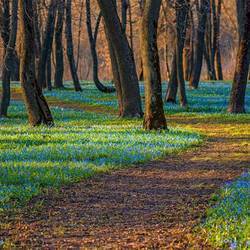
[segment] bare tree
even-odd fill
[[[162,95],[161,76],[160,71],[158,50],[157,41],[157,30],[160,8],[161,4],[161,0],[146,0],[145,3],[143,15],[141,37],[141,43],[143,64],[143,68],[145,84],[145,106],[144,127],[146,130],[161,129],[167,129],[166,119],[164,113]]]
[[[54,86],[56,88],[64,88],[63,82],[64,68],[64,61],[63,50],[62,35],[64,23],[65,4],[65,0],[58,0],[57,15],[57,20],[55,30],[55,56],[56,60]]]
[[[77,72],[74,56],[74,50],[72,32],[72,0],[66,0],[66,25],[65,30],[67,45],[67,53],[69,64],[74,86],[76,91],[82,91],[82,89],[80,85],[80,83]]]
[[[104,86],[100,81],[98,75],[98,58],[96,49],[97,35],[98,37],[99,28],[102,16],[101,11],[99,14],[97,18],[96,24],[95,27],[94,32],[93,34],[92,28],[91,13],[91,9],[90,0],[86,0],[86,20],[88,35],[91,53],[92,57],[93,73],[93,79],[96,86],[99,91],[106,93],[110,93],[115,92],[115,88],[109,87]]]
[[[197,32],[196,39],[195,48],[194,65],[190,80],[190,87],[193,88],[198,88],[199,83],[201,74],[202,64],[205,44],[204,42],[205,34],[207,19],[207,14],[209,10],[210,4],[210,0],[201,0],[200,3],[199,11],[199,16]]]
[[[244,27],[242,33],[240,36],[240,40],[238,52],[236,68],[234,78],[229,105],[228,112],[233,113],[244,113],[245,111],[245,95],[247,83],[249,69],[250,59],[250,31],[249,33],[250,27],[250,0],[246,0],[244,4]]]
[[[44,34],[44,38],[42,44],[41,52],[38,65],[38,72],[37,74],[38,78],[38,82],[44,89],[46,86],[46,66],[52,50],[53,38],[54,34],[54,30],[56,13],[57,1],[51,0],[48,10],[48,14]]]
[[[176,43],[176,57],[177,73],[177,77],[179,93],[179,97],[180,103],[183,107],[187,106],[187,100],[185,87],[185,83],[183,67],[183,51],[185,42],[187,25],[188,20],[189,6],[189,1],[187,0],[176,0],[176,32],[177,36]]]
[[[19,0],[20,8],[21,37],[22,48],[21,49],[21,60],[20,64],[21,80],[21,85],[25,103],[28,114],[29,123],[33,126],[37,126],[41,124],[45,124],[49,126],[53,126],[53,119],[48,105],[43,95],[42,90],[36,79],[35,68],[35,46],[34,15],[32,5],[32,0]]]
[[[97,0],[102,13],[105,25],[106,32],[106,36],[108,40],[114,78],[120,106],[120,116],[125,117],[141,117],[143,113],[142,111],[140,93],[139,86],[134,58],[125,33],[123,32],[122,27],[117,11],[116,2],[113,0],[108,1],[104,0]]]
[[[2,116],[6,117],[7,115],[8,109],[10,102],[10,87],[11,73],[13,70],[13,65],[15,65],[15,51],[17,31],[17,26],[18,20],[17,16],[18,10],[18,0],[12,0],[11,23],[9,20],[10,5],[10,1],[8,0],[4,0],[3,3],[3,25],[1,29],[2,38],[4,42],[5,51],[4,56],[4,60],[2,76],[2,97],[0,109],[0,116]]]

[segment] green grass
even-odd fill
[[[231,138],[241,138],[237,145],[249,144],[250,132],[249,128],[250,118],[249,113],[241,115],[232,115],[226,113],[231,85],[227,82],[217,83],[203,83],[198,90],[187,90],[189,105],[188,110],[182,108],[178,105],[168,104],[164,106],[167,115],[177,116],[182,120],[172,121],[175,128],[171,128],[170,132],[146,132],[141,129],[142,120],[121,120],[109,115],[75,111],[57,108],[53,108],[56,124],[56,128],[48,129],[44,127],[32,129],[26,123],[26,116],[23,106],[14,101],[10,111],[11,119],[0,120],[0,209],[5,209],[25,203],[32,197],[50,188],[57,188],[65,184],[76,182],[100,172],[110,171],[115,168],[120,168],[146,161],[163,157],[168,154],[176,153],[189,147],[201,143],[202,138],[198,133],[213,137],[223,134]],[[210,242],[214,247],[223,248],[247,249],[249,245],[249,202],[250,184],[249,173],[234,182],[227,184],[220,193],[212,198],[214,206],[208,211],[206,220],[201,227],[206,232]],[[46,92],[47,97],[69,102],[106,107],[112,111],[117,110],[116,94],[102,94],[93,85],[85,82],[83,86],[83,93],[74,92],[70,83],[66,84],[67,89],[58,91]],[[246,106],[248,113],[250,106],[250,85],[247,85]],[[143,97],[143,86],[141,85],[141,92]],[[163,94],[166,90],[165,85],[164,84]],[[17,89],[17,84],[12,86]]]
[[[187,96],[189,105],[188,109],[180,107],[179,105],[165,103],[164,107],[166,112],[169,114],[182,113],[211,113],[215,113],[219,114],[226,113],[226,108],[227,110],[229,96],[231,89],[231,85],[227,83],[217,83],[201,83],[199,88],[196,90],[190,90],[187,86]],[[85,104],[93,106],[99,105],[109,108],[113,110],[117,110],[118,106],[117,102],[116,93],[113,93],[108,95],[100,92],[96,88],[93,84],[82,83],[83,92],[76,93],[73,91],[66,90],[47,92],[45,93],[47,97],[51,97],[56,98],[63,101],[70,102]],[[249,113],[250,101],[250,85],[247,86],[246,103],[247,110]],[[142,98],[144,95],[144,88],[141,83],[140,87]],[[166,84],[163,84],[163,95],[165,95],[166,89]],[[65,85],[68,89],[72,86],[68,83]]]
[[[202,225],[202,229],[206,231],[206,234],[210,243],[215,247],[222,249],[249,249],[250,247],[250,178],[250,173],[246,173],[236,181],[229,183],[221,190],[219,194],[213,197],[214,201],[217,201],[215,206],[208,210],[206,222]]]
[[[200,83],[199,88],[195,90],[187,88],[188,108],[183,108],[176,104],[165,103],[164,107],[167,114],[186,113],[189,115],[192,113],[208,114],[225,114],[228,106],[228,102],[231,89],[230,81],[219,82],[217,81],[213,82]],[[66,102],[70,102],[90,105],[91,106],[102,106],[110,109],[111,110],[118,110],[118,105],[116,95],[116,93],[107,94],[99,92],[93,84],[87,81],[83,81],[82,84],[83,92],[76,92],[73,90],[72,83],[68,82],[64,84],[67,89],[58,91],[56,90],[50,91],[46,91],[45,94],[48,97],[57,99]],[[250,85],[247,85],[246,94],[246,107],[248,113],[250,110]],[[140,89],[142,97],[144,96],[144,89],[143,84],[140,84]],[[165,96],[166,90],[166,83],[163,83],[163,97]],[[19,84],[13,84],[12,87],[15,88],[19,88]]]
[[[50,188],[56,188],[69,183],[76,182],[100,172],[104,172],[151,160],[160,158],[172,153],[176,153],[193,145],[199,144],[203,139],[196,133],[194,133],[172,128],[169,132],[146,132],[142,129],[140,120],[122,120],[110,115],[102,115],[93,113],[81,112],[58,108],[53,108],[53,112],[56,122],[56,126],[52,129],[44,127],[36,128],[30,128],[27,124],[27,120],[24,108],[21,103],[14,102],[11,107],[10,112],[11,119],[0,119],[0,209],[7,209],[27,201],[33,196],[38,194],[43,190]]]

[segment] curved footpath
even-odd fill
[[[250,162],[250,143],[249,134],[242,128],[245,124],[224,123],[212,118],[209,122],[204,118],[184,117],[175,115],[169,118],[170,125],[180,124],[184,127],[191,127],[195,130],[207,134],[208,140],[204,145],[177,156],[169,156],[166,160],[149,162],[149,163],[97,176],[83,181],[79,183],[61,188],[59,192],[53,192],[34,198],[22,211],[7,215],[3,218],[5,227],[0,228],[0,238],[6,238],[10,248],[15,247],[27,249],[81,249],[201,249],[211,249],[199,235],[193,233],[193,229],[199,222],[209,204],[209,198],[227,181],[236,178],[247,168]],[[55,106],[61,104],[54,101]],[[62,106],[67,107],[67,103]]]

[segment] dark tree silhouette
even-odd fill
[[[246,0],[245,2],[244,15],[244,26],[242,33],[240,37],[240,40],[238,52],[236,68],[234,78],[231,94],[228,111],[231,113],[244,113],[245,111],[245,95],[247,83],[249,69],[250,59],[250,31],[249,33],[250,27],[250,0]]]
[[[160,70],[158,50],[157,41],[157,30],[160,8],[161,4],[161,0],[146,0],[145,3],[142,22],[141,42],[142,52],[143,68],[145,83],[145,105],[144,128],[147,130],[151,130],[166,129],[167,127],[166,119],[164,113],[162,95],[161,77]]]
[[[46,84],[46,65],[50,57],[50,56],[52,49],[55,22],[56,14],[57,1],[51,0],[48,10],[48,15],[45,29],[44,34],[44,38],[42,44],[40,56],[38,66],[38,71],[37,76],[38,82],[43,88],[47,87]]]
[[[110,93],[115,92],[115,88],[111,87],[107,87],[102,84],[99,79],[98,74],[98,58],[96,49],[96,45],[99,28],[102,16],[101,11],[99,14],[96,23],[94,31],[94,33],[93,34],[92,28],[91,13],[91,9],[90,0],[86,0],[86,20],[88,35],[91,53],[92,57],[93,65],[93,80],[98,90],[105,93]]]
[[[117,13],[117,9],[115,1],[113,0],[108,1],[104,0],[97,0],[102,13],[105,25],[106,35],[108,41],[112,65],[113,74],[119,101],[120,108],[120,116],[125,117],[141,117],[143,113],[142,111],[140,93],[139,86],[134,58],[125,33],[123,32],[121,23],[119,17]]]
[[[177,36],[176,43],[176,60],[177,74],[177,78],[179,93],[179,97],[180,103],[183,107],[187,106],[187,100],[185,87],[185,83],[183,67],[183,52],[185,41],[187,25],[188,20],[189,6],[189,1],[187,0],[176,0],[176,32]]]
[[[45,124],[49,126],[53,126],[53,119],[48,105],[43,95],[42,90],[36,79],[35,68],[35,42],[34,19],[34,15],[32,5],[33,0],[23,0],[19,2],[20,4],[20,12],[21,34],[21,41],[22,45],[21,52],[20,70],[21,74],[21,85],[28,116],[29,121],[32,126],[37,126],[41,124]]]
[[[57,20],[55,30],[55,55],[56,63],[55,68],[54,87],[57,88],[64,88],[63,81],[64,67],[64,63],[63,48],[62,37],[64,22],[65,2],[65,0],[58,0],[57,15]]]
[[[170,103],[176,103],[177,92],[178,90],[177,73],[177,60],[176,47],[173,56],[171,69],[170,78],[168,84],[165,100]]]
[[[4,57],[2,76],[2,97],[0,109],[0,116],[7,117],[8,108],[10,103],[10,86],[11,74],[14,70],[15,60],[16,54],[15,49],[16,43],[17,29],[18,17],[17,19],[18,7],[18,0],[12,0],[11,23],[10,20],[10,0],[4,0],[2,4],[3,4],[3,8],[2,19],[3,17],[1,32],[5,50]]]
[[[200,0],[199,16],[197,32],[195,47],[194,65],[190,80],[190,87],[193,88],[198,88],[201,73],[204,50],[204,46],[205,44],[204,42],[205,34],[207,19],[207,14],[209,10],[210,2],[210,0]]]
[[[74,56],[74,50],[72,32],[72,0],[66,0],[66,25],[65,30],[67,45],[67,53],[69,64],[74,86],[76,91],[82,91],[79,80],[76,67]]]

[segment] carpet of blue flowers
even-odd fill
[[[53,108],[53,113],[56,121],[56,125],[53,129],[44,127],[36,128],[30,128],[27,124],[27,120],[24,108],[21,103],[13,102],[10,111],[11,119],[0,119],[0,209],[8,208],[21,202],[25,202],[45,189],[53,187],[58,187],[64,184],[79,181],[96,173],[108,171],[115,168],[119,168],[163,157],[168,154],[182,150],[193,145],[199,144],[202,139],[198,134],[171,128],[170,132],[145,132],[141,127],[141,121],[124,120],[116,119],[114,116],[83,112],[59,108]]]
[[[189,105],[188,109],[183,108],[178,105],[166,103],[164,107],[166,112],[171,113],[189,112],[208,113],[225,113],[228,105],[228,101],[231,88],[231,84],[227,83],[217,83],[201,83],[197,90],[190,90],[187,86],[187,96]],[[67,90],[58,91],[46,92],[46,97],[53,97],[59,100],[86,104],[94,106],[104,106],[111,109],[117,109],[118,105],[117,103],[116,92],[108,95],[100,92],[96,88],[92,83],[84,82],[83,86],[83,92],[76,93],[72,90],[72,84],[68,83],[65,84]],[[250,104],[250,83],[247,87],[247,93],[246,97],[247,109],[249,112]],[[144,89],[143,84],[140,84],[141,95],[144,96]],[[166,83],[163,86],[163,98],[166,91]]]
[[[217,201],[215,206],[208,210],[207,219],[203,227],[207,232],[208,237],[210,242],[215,246],[221,249],[222,248],[230,247],[232,249],[250,249],[250,181],[250,173],[244,173],[239,179],[234,182],[229,183],[221,190],[219,194],[212,197]]]
[[[57,125],[51,129],[45,127],[35,128],[30,128],[27,124],[26,112],[22,103],[13,101],[10,110],[11,119],[0,119],[0,211],[15,206],[20,206],[36,195],[52,188],[57,188],[62,185],[80,181],[92,175],[163,157],[169,154],[176,153],[194,145],[199,145],[202,141],[202,136],[190,130],[194,124],[187,126],[171,128],[169,132],[145,132],[141,127],[142,120],[120,120],[109,114],[100,114],[76,111],[71,109],[56,108],[52,109]],[[250,174],[248,172],[234,182],[228,183],[213,200],[213,206],[208,212],[206,221],[202,224],[202,228],[206,233],[212,246],[220,248],[227,247],[234,249],[250,249],[250,215],[249,210],[250,204]],[[187,94],[189,103],[188,109],[174,104],[165,104],[166,113],[186,118],[196,117],[205,124],[212,121],[222,127],[226,123],[226,133],[237,136],[244,131],[249,131],[247,123],[250,114],[236,116],[226,114],[226,111],[231,85],[227,83],[203,83],[198,90],[188,90]],[[94,85],[84,82],[82,93],[75,93],[70,83],[66,84],[67,89],[58,91],[46,92],[48,98],[60,100],[66,103],[77,103],[91,106],[104,107],[113,111],[117,109],[117,103],[115,94],[104,94],[95,89]],[[247,86],[246,106],[248,113],[250,106],[250,85]],[[204,134],[211,135],[213,131],[208,131]],[[143,86],[140,86],[143,97]],[[243,143],[248,143],[245,137]],[[240,124],[236,129],[235,123]]]

